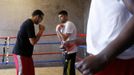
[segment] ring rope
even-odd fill
[[[17,37],[15,36],[4,36],[2,37],[1,35],[0,39],[5,39],[9,37],[11,39],[15,39]],[[44,34],[41,36],[56,36],[58,34]],[[87,35],[85,34],[77,34],[77,36],[81,37],[85,37]]]
[[[9,37],[4,36],[6,37],[0,37],[0,39],[5,39],[5,43],[4,44],[0,44],[0,46],[4,46],[5,48],[10,49],[7,47],[11,46],[14,46],[16,44],[12,44],[8,43],[10,42],[10,39],[15,39],[17,37],[13,36],[7,36]],[[32,55],[42,55],[55,54],[62,54],[62,52],[41,52],[39,53],[35,53]],[[37,45],[41,45],[50,44],[60,44],[60,42],[39,42],[41,43],[37,43]],[[58,34],[44,34],[46,35],[41,35],[44,36],[56,36]],[[78,36],[83,37],[87,36],[84,34],[78,34]],[[4,56],[2,57],[7,56],[7,54],[0,54],[0,56]],[[9,57],[10,56],[14,56],[12,54],[8,54]],[[86,47],[80,46],[81,48],[85,48]],[[6,63],[5,61],[4,63]],[[52,61],[52,60],[51,59],[51,61]],[[2,61],[2,63],[3,63],[3,62]],[[8,63],[9,63],[9,62],[8,61]]]

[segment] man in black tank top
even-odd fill
[[[35,75],[34,70],[33,60],[32,57],[34,45],[37,43],[44,31],[45,27],[43,25],[39,24],[43,19],[44,13],[40,10],[36,10],[32,13],[32,17],[28,19],[25,21],[24,22],[21,26],[19,31],[17,35],[17,38],[16,43],[13,49],[13,55],[16,67],[16,75]],[[39,25],[39,31],[35,36],[35,31],[34,24]]]

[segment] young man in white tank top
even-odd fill
[[[77,35],[77,30],[73,22],[69,21],[68,19],[68,15],[67,11],[63,10],[59,12],[58,16],[61,23],[57,25],[56,30],[57,35],[59,38],[61,42],[61,45],[62,49],[66,50],[65,51],[65,56],[64,54],[65,57],[64,62],[64,66],[63,75],[75,75],[75,61],[76,57],[77,47],[75,45],[70,48],[64,48],[63,46],[64,43],[71,40],[75,40]]]

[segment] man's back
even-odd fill
[[[13,53],[16,54],[26,56],[31,56],[33,51],[33,44],[32,46],[29,40],[30,37],[35,37],[34,24],[31,19],[27,19],[22,25],[20,28],[20,29],[17,36],[17,40],[15,46],[13,50]]]

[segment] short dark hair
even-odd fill
[[[38,9],[33,11],[32,16],[37,16],[35,15],[44,16],[44,13],[40,10]]]
[[[65,10],[63,10],[59,12],[58,15],[64,15],[68,16],[68,12]]]

